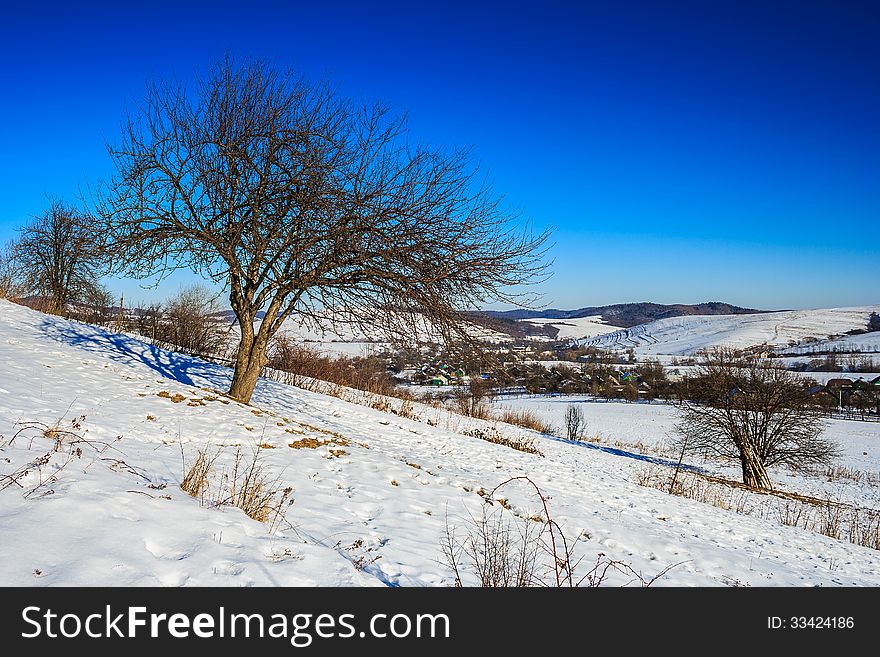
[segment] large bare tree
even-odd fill
[[[102,240],[93,218],[83,211],[56,199],[50,199],[48,207],[21,230],[19,239],[14,247],[17,267],[21,273],[24,289],[46,297],[46,311],[54,314],[61,313],[69,302],[86,298],[96,289],[101,271],[102,253]]]
[[[320,324],[342,320],[412,335],[418,329],[445,336],[464,330],[462,312],[486,301],[520,301],[512,287],[532,281],[545,269],[542,249],[548,234],[534,235],[521,226],[479,175],[466,151],[450,151],[408,142],[405,120],[383,105],[353,102],[344,98],[327,82],[313,83],[257,60],[240,65],[228,57],[217,61],[191,90],[172,82],[151,82],[142,102],[124,124],[121,142],[110,149],[117,171],[98,196],[118,271],[143,278],[178,267],[188,267],[226,286],[241,334],[230,395],[247,403],[266,360],[267,344],[283,323],[292,314]]]
[[[743,482],[752,488],[771,489],[772,485],[767,469],[775,464],[784,464],[796,469],[826,464],[837,454],[836,444],[822,436],[823,426],[820,410],[811,400],[803,381],[794,373],[772,363],[752,358],[744,358],[728,348],[718,348],[704,358],[690,384],[693,401],[682,404],[677,429],[681,450],[738,460],[741,465]]]

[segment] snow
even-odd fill
[[[880,331],[855,335],[847,335],[831,340],[823,340],[795,346],[785,350],[785,354],[799,354],[803,355],[833,353],[861,353],[870,354],[880,352]]]
[[[484,503],[476,491],[490,490],[509,477],[529,475],[549,497],[553,515],[588,563],[601,553],[624,562],[649,577],[677,563],[656,585],[880,585],[880,552],[637,485],[635,475],[646,461],[633,450],[591,448],[501,424],[500,429],[511,436],[535,436],[543,458],[462,434],[485,423],[416,404],[417,421],[364,405],[375,397],[344,390],[348,401],[262,379],[249,406],[215,393],[228,387],[230,372],[223,367],[149,346],[130,337],[44,315],[0,300],[0,480],[46,454],[48,464],[0,492],[1,583],[5,585],[230,585],[446,586],[453,580],[439,547],[448,521],[462,530]],[[178,488],[184,472],[181,451],[190,464],[199,448],[218,451],[217,471],[229,473],[237,447],[247,454],[258,445],[266,467],[293,491],[286,524],[275,528],[248,518],[237,508],[199,503]],[[672,419],[670,408],[658,405],[589,404],[587,422],[610,439],[661,443]],[[853,444],[846,457],[854,466],[878,469],[878,425],[836,423],[834,430]],[[16,433],[29,422],[56,424],[88,439],[78,457],[67,445],[53,453],[53,442],[37,429]],[[539,511],[539,503],[526,487],[512,485],[503,490],[513,513],[526,517]],[[339,446],[290,449],[292,439],[344,437],[344,454],[330,452]],[[872,499],[873,490],[846,484],[839,495]],[[79,429],[70,423],[83,415]]]
[[[599,401],[587,396],[573,396],[557,397],[533,396],[495,401],[493,405],[500,409],[528,410],[537,414],[557,428],[557,432],[563,431],[565,414],[569,405],[574,404],[582,410],[585,426],[584,435],[597,438],[597,445],[630,451],[636,454],[658,454],[674,460],[679,455],[669,449],[670,441],[674,438],[677,413],[675,405],[659,402],[649,403],[645,402],[633,403]],[[841,453],[833,466],[844,467],[876,479],[875,486],[856,485],[843,481],[830,482],[823,476],[795,475],[783,468],[771,469],[771,477],[785,490],[873,508],[880,506],[880,422],[830,419],[825,422],[825,436],[831,439],[839,446]],[[687,462],[717,475],[736,480],[741,476],[737,465],[728,465],[691,459]]]
[[[599,336],[617,331],[618,327],[605,323],[600,315],[571,319],[556,319],[538,318],[520,320],[535,325],[547,325],[556,327],[560,330],[556,337],[561,340],[585,338]]]
[[[880,306],[857,307],[790,311],[755,314],[698,316],[684,316],[663,319],[595,337],[578,340],[578,345],[612,349],[633,348],[636,353],[644,355],[692,355],[701,350],[722,345],[741,348],[765,344],[782,348],[812,338],[819,340],[836,337],[849,331],[866,327],[870,313],[880,311]]]

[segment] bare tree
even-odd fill
[[[22,294],[23,290],[23,285],[13,242],[0,247],[0,299],[5,298],[14,299]]]
[[[96,283],[91,289],[87,290],[80,300],[85,306],[81,311],[78,318],[90,323],[101,325],[109,325],[117,320],[119,299],[104,284]]]
[[[154,342],[173,346],[185,353],[196,355],[221,355],[226,339],[226,324],[215,316],[220,310],[216,294],[203,285],[196,284],[185,287],[180,292],[168,299],[161,314],[160,329]]]
[[[523,301],[510,287],[531,282],[545,270],[543,248],[549,235],[523,231],[478,173],[466,151],[447,151],[406,141],[406,121],[381,104],[360,104],[344,99],[327,83],[314,84],[257,60],[238,66],[229,56],[215,63],[193,91],[168,81],[149,84],[145,99],[123,127],[122,143],[110,148],[117,172],[97,197],[112,242],[116,270],[144,278],[178,267],[191,268],[226,286],[242,333],[230,395],[248,402],[266,358],[267,344],[288,317],[295,313],[321,326],[341,319],[363,326],[382,326],[389,334],[410,335],[425,325],[444,336],[462,335],[466,323],[461,312],[490,300]],[[256,330],[253,324],[262,309],[266,317]]]
[[[677,428],[681,448],[687,451],[739,460],[741,465],[743,481],[748,486],[761,489],[773,488],[766,468],[778,464],[799,468],[828,464],[838,452],[834,442],[822,437],[823,425],[819,408],[812,403],[802,380],[794,373],[766,361],[739,358],[729,349],[719,348],[705,356],[689,388],[694,401],[681,404]]]
[[[486,419],[489,415],[489,409],[486,404],[487,398],[491,399],[493,393],[493,389],[491,383],[478,377],[472,377],[466,389],[462,388],[456,390],[454,397],[457,409],[462,414],[471,417],[481,418]]]
[[[579,440],[582,436],[585,426],[583,411],[580,407],[574,404],[569,404],[566,409],[565,418],[566,435],[569,440]]]
[[[61,313],[69,302],[83,299],[94,291],[98,283],[102,254],[100,234],[93,219],[85,213],[57,199],[50,199],[48,208],[23,229],[15,248],[16,257],[22,274],[25,288],[47,298],[46,311],[55,314]]]

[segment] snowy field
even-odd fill
[[[4,558],[0,563],[0,583],[7,585],[229,585],[449,586],[453,579],[439,549],[448,521],[462,531],[484,503],[479,494],[514,476],[529,475],[550,498],[551,512],[588,563],[601,553],[628,564],[648,578],[676,564],[656,585],[712,586],[737,585],[807,586],[880,585],[880,552],[665,493],[635,484],[637,470],[660,457],[595,445],[579,445],[502,424],[505,435],[533,435],[544,457],[517,451],[461,433],[489,425],[416,404],[416,420],[269,381],[261,381],[249,406],[218,395],[229,383],[228,369],[154,348],[132,338],[46,316],[0,300],[0,482],[0,530]],[[185,468],[202,447],[217,455],[215,471],[229,474],[237,447],[248,453],[257,447],[266,467],[293,491],[286,524],[259,523],[233,507],[202,504],[179,489]],[[672,409],[660,406],[585,403],[588,426],[609,439],[662,443],[672,421]],[[878,469],[877,426],[835,422],[832,430],[851,443],[845,459],[854,466]],[[525,487],[509,486],[502,492],[510,517],[540,514],[539,502]],[[842,484],[841,496],[870,498],[873,493]],[[30,468],[28,475],[9,485],[9,475]],[[607,584],[627,584],[632,578],[614,575]]]
[[[853,353],[876,354],[880,353],[880,331],[873,332],[856,335],[847,335],[831,340],[824,340],[796,346],[786,350],[785,354],[800,354],[804,355],[830,353]]]
[[[578,345],[612,349],[632,349],[640,355],[691,355],[701,350],[721,345],[743,348],[763,344],[784,348],[811,338],[821,340],[837,337],[853,329],[865,329],[870,313],[880,311],[880,306],[859,307],[789,311],[759,314],[673,317],[659,320],[595,337],[578,340]]]

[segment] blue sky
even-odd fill
[[[717,300],[759,308],[821,307],[878,303],[877,264],[880,220],[880,2],[830,2],[565,2],[315,3],[216,0],[212,2],[93,3],[4,7],[0,11],[3,101],[0,105],[0,240],[5,240],[44,203],[46,193],[72,199],[79,187],[110,173],[104,142],[115,140],[126,106],[136,101],[150,77],[188,78],[222,52],[269,57],[313,77],[329,77],[345,94],[385,100],[408,112],[413,136],[436,143],[473,147],[474,153],[512,207],[521,208],[538,226],[555,225],[554,274],[543,288],[547,305],[566,308],[629,301],[690,302]],[[186,277],[177,277],[151,293],[130,282],[113,281],[110,286],[134,299],[173,291]]]

